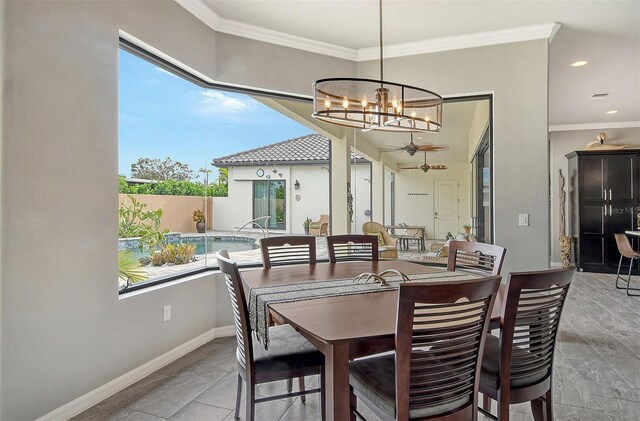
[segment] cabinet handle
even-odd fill
[[[612,205],[609,205],[609,216],[613,215],[612,214]]]
[[[604,209],[604,216],[607,216],[607,207],[605,204]]]
[[[613,190],[609,189],[609,200],[612,200],[612,191]]]
[[[605,188],[604,190],[604,199],[606,202],[607,198],[607,192]]]

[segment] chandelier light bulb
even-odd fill
[[[342,106],[345,110],[346,109],[349,107],[349,101],[347,97],[345,95],[342,101]]]
[[[365,109],[366,109],[368,105],[368,101],[366,95],[363,95],[361,102],[362,108]]]
[[[398,101],[396,96],[394,95],[392,99],[391,106],[392,104],[392,108],[396,109],[398,106]]]
[[[324,100],[324,104],[326,109],[329,109],[331,106],[331,98],[327,95]]]
[[[411,111],[411,117],[414,118],[416,117],[416,111],[414,107]]]

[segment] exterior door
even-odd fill
[[[436,180],[434,183],[434,235],[435,239],[446,239],[447,233],[451,233],[455,236],[459,231],[459,212],[458,181],[444,181]]]
[[[253,188],[253,218],[270,216],[265,226],[260,222],[265,228],[285,230],[286,224],[285,217],[286,213],[285,194],[285,181],[254,181]]]

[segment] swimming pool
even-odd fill
[[[231,236],[222,236],[187,235],[183,236],[174,236],[167,239],[167,243],[173,244],[186,243],[196,245],[195,255],[211,254],[223,249],[227,249],[230,252],[253,250],[258,248],[255,239],[247,237]],[[138,259],[147,257],[150,255],[149,251],[140,252],[138,245],[138,241],[134,239],[120,239],[118,250],[129,250],[133,252]]]

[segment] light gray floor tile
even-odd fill
[[[232,411],[226,409],[208,405],[197,402],[191,402],[169,419],[172,421],[195,421],[200,420],[205,421],[223,421]]]
[[[636,402],[618,399],[596,396],[597,401],[611,420],[618,421],[637,421],[640,417],[640,403]]]
[[[201,377],[188,374],[180,374],[144,396],[130,405],[130,408],[165,418],[172,416],[214,383],[214,381]]]
[[[275,400],[256,404],[255,419],[261,421],[279,421],[293,403],[280,400]],[[245,405],[243,401],[240,411],[240,420],[246,420],[245,413]],[[229,415],[223,421],[233,421],[234,417],[233,411],[231,411]]]
[[[615,358],[607,358],[607,361],[626,382],[630,384],[633,388],[640,389],[640,359],[636,358]],[[639,416],[640,419],[640,413]]]
[[[608,420],[607,416],[604,411],[586,408],[582,408],[558,404],[554,404],[554,417],[556,421],[604,421]]]
[[[557,365],[554,370],[553,395],[554,403],[600,410],[601,409],[595,401],[594,397],[573,368],[569,366],[565,366]]]
[[[640,392],[634,389],[606,362],[600,362],[577,360],[568,359],[571,365],[572,365],[586,386],[592,394],[601,396],[638,401],[640,400]]]
[[[211,405],[229,409],[234,409],[235,407],[237,384],[237,373],[230,373],[221,379],[198,396],[195,399],[195,401]],[[244,386],[243,385],[242,394],[242,398],[246,397]]]

